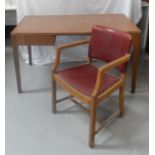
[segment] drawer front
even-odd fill
[[[18,45],[18,44],[21,45],[25,45],[25,40],[24,36],[11,36],[11,38],[12,42]]]
[[[45,35],[37,35],[39,36],[31,35],[26,35],[28,36],[24,36],[25,40],[25,44],[28,45],[53,45],[55,42],[55,36]]]
[[[17,36],[13,36],[11,37],[13,42],[18,45],[54,45],[55,43],[55,39],[56,37],[52,35],[15,35]]]

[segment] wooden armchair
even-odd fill
[[[57,48],[56,54],[56,58],[52,68],[52,109],[54,114],[56,111],[56,103],[64,100],[70,98],[73,102],[78,103],[76,99],[80,100],[85,103],[90,105],[90,109],[88,110],[89,114],[90,121],[89,130],[89,146],[92,148],[94,145],[94,139],[97,132],[95,128],[96,122],[96,109],[99,104],[102,101],[116,90],[119,89],[119,115],[123,117],[124,111],[124,95],[125,79],[127,63],[130,58],[130,54],[129,54],[131,46],[131,40],[132,40],[130,35],[124,32],[114,29],[107,27],[99,26],[95,26],[92,28],[92,32],[90,41],[86,40],[83,40],[75,42],[62,45]],[[83,64],[78,66],[60,70],[57,69],[60,62],[60,58],[62,50],[68,48],[75,46],[83,45],[84,44],[89,44],[88,59],[88,63]],[[70,96],[56,101],[56,82],[66,91],[70,94]],[[92,59],[100,60],[106,62],[106,64],[98,68],[92,65]],[[117,77],[107,72],[112,69],[116,68],[120,71],[120,76]]]

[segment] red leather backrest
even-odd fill
[[[112,28],[101,26],[96,26],[93,26],[92,31],[90,44],[89,49],[89,57],[101,60],[105,62],[110,62],[123,56],[127,53],[131,52],[130,51],[132,39],[130,35],[128,33],[124,32]],[[127,63],[120,65],[117,67],[122,73],[126,71],[126,67]]]

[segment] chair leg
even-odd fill
[[[94,143],[95,139],[95,133],[96,119],[96,104],[94,103],[92,103],[90,107],[90,118],[88,119],[90,119],[89,134],[89,147],[92,148],[95,146],[95,141]]]
[[[51,82],[52,80],[52,112],[55,113],[56,113],[56,83],[54,79],[52,78]]]
[[[124,104],[124,97],[125,97],[124,93],[125,89],[124,91],[124,86],[121,86],[119,90],[119,111],[120,109],[119,116],[122,117],[123,117],[125,109]]]

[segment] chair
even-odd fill
[[[90,106],[89,112],[89,119],[90,123],[89,128],[89,145],[91,148],[95,146],[94,140],[96,132],[96,128],[95,128],[97,116],[96,118],[96,108],[104,99],[110,95],[115,91],[119,89],[119,115],[123,117],[124,111],[124,94],[125,80],[127,64],[130,58],[130,53],[129,55],[132,40],[130,35],[126,33],[112,28],[101,26],[95,25],[97,26],[93,26],[90,41],[86,40],[83,40],[75,42],[62,45],[57,48],[55,61],[52,67],[52,109],[54,114],[56,111],[56,103],[64,100],[70,98],[73,102],[78,103],[77,99],[81,101]],[[70,48],[76,46],[82,45],[85,44],[89,44],[88,57],[88,62],[77,66],[65,69],[58,69],[58,65],[60,64],[60,59],[61,53],[63,49]],[[56,101],[56,82],[66,91],[70,94],[70,96]],[[106,64],[98,68],[93,65],[92,62],[93,59],[102,61],[106,62]],[[107,72],[112,69],[117,68],[120,73],[120,76],[115,76]]]

